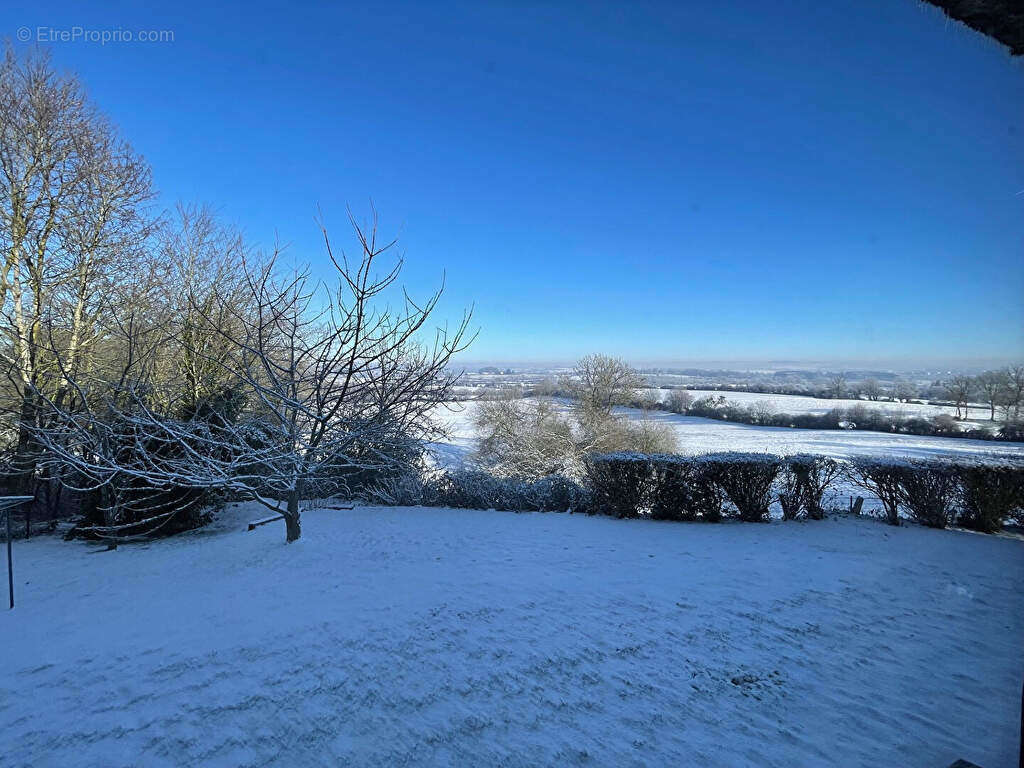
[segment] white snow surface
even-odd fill
[[[708,525],[447,509],[385,508],[306,512],[302,540],[286,546],[281,523],[246,532],[244,522],[264,515],[253,505],[235,505],[207,530],[111,551],[49,537],[14,543],[18,607],[0,614],[0,761],[5,766],[221,766],[456,765],[945,766],[961,756],[988,768],[1016,765],[1024,655],[1024,544],[1020,540],[912,527],[892,528],[871,520]]]
[[[870,411],[882,411],[894,414],[899,418],[919,417],[932,418],[940,414],[954,415],[956,411],[954,407],[914,403],[898,403],[886,401],[869,401],[861,399],[830,399],[799,395],[785,395],[723,390],[704,390],[694,389],[687,392],[695,399],[721,396],[731,403],[748,406],[766,401],[775,413],[822,415],[836,409],[847,410],[858,406]],[[969,410],[972,419],[980,421],[983,415],[987,426],[989,413],[988,408],[974,403]],[[668,390],[645,390],[658,394],[663,401],[667,395]]]

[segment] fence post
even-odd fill
[[[6,523],[6,538],[7,558],[9,591],[9,609],[14,609],[14,593],[13,576],[12,553],[11,513],[11,508],[9,505],[5,511]]]

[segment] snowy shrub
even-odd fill
[[[799,517],[803,509],[800,496],[795,487],[794,478],[792,474],[788,470],[783,472],[783,488],[778,495],[778,499],[781,507],[784,520],[794,520]]]
[[[715,522],[720,521],[723,498],[722,492],[709,473],[706,464],[694,458],[669,455],[654,455],[650,457],[653,474],[653,488],[650,497],[651,517],[655,519]]]
[[[673,413],[681,414],[685,414],[693,403],[694,398],[689,392],[683,389],[672,389],[669,392],[663,404],[665,409]]]
[[[304,494],[310,497],[325,498],[340,496],[347,498],[360,498],[371,497],[382,484],[415,474],[423,461],[424,448],[421,441],[395,437],[387,441],[354,441],[344,456],[339,456],[321,463],[305,482]]]
[[[651,482],[651,463],[646,455],[633,452],[590,455],[586,461],[586,472],[591,490],[592,512],[624,518],[638,517],[646,500]]]
[[[696,520],[698,514],[686,501],[690,488],[690,480],[693,470],[693,464],[682,457],[670,455],[653,455],[649,457],[653,476],[653,486],[650,501],[651,518],[662,520]]]
[[[553,475],[540,478],[530,483],[528,491],[531,501],[531,509],[538,511],[557,511],[561,512],[581,510],[586,508],[588,500],[586,490],[578,483],[561,475]]]
[[[504,508],[501,503],[498,479],[484,471],[460,469],[435,475],[425,481],[423,491],[423,504],[430,506],[442,506],[459,508],[496,509]]]
[[[210,486],[171,481],[155,482],[141,473],[122,472],[87,474],[74,467],[60,464],[63,484],[71,490],[95,489],[91,502],[82,508],[83,520],[68,534],[68,538],[130,539],[166,536],[200,527],[210,522],[212,516],[228,499],[227,493]],[[191,440],[178,443],[150,434],[128,418],[114,417],[93,427],[104,436],[101,445],[107,456],[121,461],[144,463],[151,468],[172,465],[191,455],[223,457],[225,452],[218,439],[222,431],[234,418],[237,398],[227,390],[198,404],[184,414],[197,426]]]
[[[909,434],[918,435],[930,435],[933,431],[933,427],[932,422],[922,417],[912,417],[905,420],[899,424],[899,431]]]
[[[899,525],[899,510],[904,498],[902,488],[902,482],[905,475],[909,470],[909,466],[906,462],[898,460],[887,460],[870,457],[854,457],[847,467],[848,478],[857,486],[876,496],[882,503],[886,521],[891,525]]]
[[[902,498],[912,518],[919,523],[930,527],[943,528],[951,521],[957,493],[957,476],[951,464],[933,460],[912,460],[903,467],[897,470]]]
[[[772,492],[774,482],[782,466],[782,458],[770,454],[748,453],[722,453],[705,455],[699,458],[706,466],[712,477],[736,509],[741,520],[748,522],[764,522],[770,519],[769,507],[773,499]]]
[[[931,434],[938,435],[955,435],[960,432],[959,425],[951,414],[942,413],[935,416],[931,419],[932,430]]]
[[[65,535],[66,539],[121,540],[161,537],[201,527],[211,521],[215,512],[223,508],[226,499],[223,493],[215,490],[178,486],[159,488],[131,478],[117,478],[98,490],[93,496],[94,503],[82,509],[85,518]]]
[[[390,506],[416,506],[424,503],[425,481],[423,476],[418,470],[399,475],[386,477],[380,480],[372,487],[367,490],[365,496],[368,500]]]
[[[996,532],[1000,529],[1004,521],[1011,518],[1024,502],[1024,467],[1018,465],[979,462],[958,465],[955,470],[959,484],[959,510],[958,523],[964,527],[988,533]]]
[[[717,419],[724,419],[723,412],[727,406],[727,402],[724,396],[707,395],[696,400],[692,403],[687,411],[688,415]]]
[[[569,511],[585,508],[587,500],[586,491],[580,484],[561,476],[551,476],[535,479],[497,477],[484,471],[462,469],[446,472],[436,472],[418,483],[415,477],[381,487],[380,499],[387,503],[407,505],[416,504],[461,508],[525,511]]]
[[[1003,440],[1012,441],[1024,442],[1024,424],[1011,424],[1009,423],[1002,426],[998,433],[998,437]]]
[[[507,398],[480,403],[473,421],[479,437],[476,460],[495,474],[510,477],[542,477],[554,474],[578,474],[582,455],[580,441],[570,420],[556,410],[555,404],[547,399],[511,399]]]
[[[671,453],[677,449],[678,443],[675,431],[669,422],[644,419],[635,420],[616,416],[604,416],[600,414],[586,414],[581,419],[583,441],[594,453],[605,454],[629,452],[642,454]]]
[[[829,457],[807,454],[800,454],[786,457],[782,477],[782,490],[779,495],[779,499],[785,519],[792,519],[802,514],[811,519],[819,520],[825,518],[824,498],[841,471],[839,463]]]

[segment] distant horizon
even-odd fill
[[[756,359],[632,359],[627,356],[619,356],[635,368],[693,369],[709,371],[720,370],[740,372],[752,372],[758,369],[775,371],[784,370],[847,372],[867,371],[916,372],[929,370],[937,373],[992,369],[1024,362],[1023,358],[971,358],[936,360],[920,360],[906,359],[900,362],[889,359],[867,360],[840,359],[776,359],[772,358]],[[476,369],[490,367],[520,369],[571,368],[578,358],[564,359],[550,359],[468,358],[453,360],[453,366]]]

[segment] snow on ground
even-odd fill
[[[897,457],[961,457],[994,454],[1024,458],[1024,444],[1007,442],[895,434],[860,430],[815,430],[747,425],[657,411],[646,412],[620,407],[616,412],[634,419],[644,418],[671,424],[679,442],[679,452],[685,454],[727,451],[771,452],[779,455],[807,452],[842,458],[858,455]],[[472,417],[478,402],[452,404],[454,410],[442,409],[437,417],[450,425],[452,436],[445,444],[435,444],[435,451],[442,465],[451,466],[467,457],[476,443]]]
[[[230,509],[213,529],[109,552],[49,537],[15,542],[18,608],[0,615],[0,758],[5,766],[80,766],[455,765],[946,766],[961,756],[988,768],[1016,765],[1024,625],[1024,542],[845,518],[812,523],[692,525],[573,516],[411,508],[308,512],[301,541],[285,546],[279,524],[244,532],[244,520],[263,514],[250,507]]]
[[[747,451],[776,453],[780,455],[807,452],[842,458],[857,455],[915,457],[961,457],[988,454],[1010,455],[1024,458],[1024,444],[995,441],[908,435],[858,430],[815,430],[747,425],[659,412],[644,413],[634,409],[618,409],[631,418],[643,418],[670,423],[677,436],[681,454],[726,451]]]
[[[830,399],[796,395],[785,395],[732,391],[721,391],[692,389],[687,391],[695,400],[707,396],[717,397],[722,395],[729,402],[744,406],[766,401],[775,413],[823,415],[835,409],[850,409],[856,407],[893,413],[899,418],[921,417],[930,419],[941,414],[956,415],[955,407],[913,403],[898,403],[883,401],[869,401],[861,399]],[[972,422],[969,426],[990,426],[988,407],[974,404],[969,409]],[[644,390],[656,393],[662,401],[668,396],[668,390]]]

